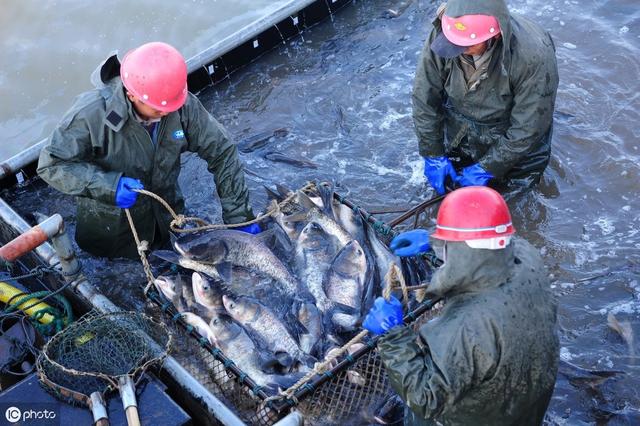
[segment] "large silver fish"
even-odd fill
[[[283,354],[288,355],[291,360],[297,360],[306,365],[315,360],[311,360],[308,354],[303,351],[290,333],[288,329],[273,311],[259,302],[250,298],[244,297],[238,297],[234,299],[228,296],[224,295],[223,300],[224,305],[229,315],[263,342],[265,348],[267,348],[275,354],[284,366],[288,366],[287,364],[293,365],[293,362],[287,361]]]
[[[362,300],[362,294],[367,268],[365,253],[360,245],[357,241],[353,240],[348,244],[338,253],[329,270],[326,278],[325,289],[327,296],[342,312],[333,312],[331,319],[332,323],[345,331],[350,331],[355,329],[356,324],[360,317],[360,311]]]
[[[217,265],[228,262],[233,265],[240,266],[253,270],[276,280],[280,285],[280,289],[286,294],[293,296],[297,295],[298,287],[297,281],[284,264],[262,241],[262,239],[245,232],[233,230],[212,230],[183,236],[174,241],[174,246],[177,252],[186,259],[207,265]]]
[[[323,287],[324,279],[327,270],[329,269],[331,261],[335,254],[335,250],[329,241],[327,235],[320,226],[310,221],[302,230],[296,244],[295,253],[295,260],[297,272],[300,279],[305,285],[311,295],[314,297],[317,308],[323,313],[331,308],[332,303],[327,296]]]
[[[242,327],[229,318],[218,315],[213,317],[209,324],[211,330],[215,341],[215,345],[228,357],[232,358],[239,368],[244,372],[260,386],[285,389],[291,386],[297,381],[298,377],[282,376],[270,374],[278,364],[278,360],[269,353],[257,349],[255,344]]]

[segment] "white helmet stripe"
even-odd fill
[[[460,228],[444,226],[436,224],[436,228],[449,231],[464,232],[492,231],[499,233],[503,233],[507,231],[508,227],[512,226],[511,222],[503,225],[498,225],[494,227],[474,228]]]

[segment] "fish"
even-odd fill
[[[302,333],[298,338],[300,347],[306,354],[313,354],[321,339],[323,334],[322,316],[316,305],[306,302],[308,303],[301,303],[298,309],[298,320],[306,332]]]
[[[290,296],[296,296],[298,289],[298,282],[283,263],[258,237],[248,233],[240,231],[226,229],[224,230],[210,230],[182,236],[174,242],[174,248],[182,257],[192,262],[207,265],[219,265],[223,263],[228,263],[246,268],[263,274],[277,281],[282,292]]]
[[[617,375],[624,375],[625,372],[617,370],[591,370],[583,368],[561,359],[559,362],[558,373],[559,374],[567,378],[572,385],[577,386],[585,385],[590,388],[594,388],[609,379]]]
[[[184,321],[195,329],[202,337],[206,338],[211,345],[215,345],[216,340],[215,335],[207,322],[201,317],[191,312],[183,312],[180,314]]]
[[[205,263],[201,262],[181,256],[174,251],[168,250],[154,250],[151,254],[155,257],[178,265],[186,269],[201,272],[214,279],[220,281],[224,281],[224,279],[218,270],[215,265]]]
[[[362,294],[367,267],[366,259],[364,251],[358,242],[353,240],[344,247],[336,256],[328,272],[325,284],[325,290],[328,298],[336,305],[341,307],[342,312],[336,312],[332,314],[331,321],[343,331],[351,331],[355,329],[357,322],[361,316],[360,312],[362,299]]]
[[[285,128],[279,128],[272,131],[263,132],[251,136],[239,142],[237,146],[239,151],[243,153],[250,153],[265,146],[270,142],[277,138],[283,138],[289,135],[289,130]]]
[[[330,266],[330,263],[335,254],[333,247],[327,240],[327,235],[321,227],[313,222],[308,222],[301,232],[296,244],[295,253],[295,262],[298,275],[301,281],[305,283],[306,288],[313,297],[317,308],[324,313],[330,309],[333,305],[331,301],[325,293],[323,284],[325,275]]]
[[[232,357],[237,366],[260,386],[276,389],[286,389],[293,385],[300,377],[296,376],[279,376],[271,373],[277,369],[279,361],[268,352],[259,350],[253,341],[242,327],[231,319],[222,315],[216,315],[210,320],[209,327],[215,337],[215,346],[221,350],[227,357]]]
[[[634,343],[634,339],[633,330],[629,321],[624,321],[620,322],[615,316],[612,312],[609,312],[607,319],[607,323],[610,328],[618,333],[629,347],[630,354],[633,358],[635,356]]]
[[[222,298],[223,293],[221,285],[201,274],[197,272],[193,272],[192,277],[192,289],[194,297],[194,302],[200,305],[207,310],[219,311],[224,309]]]
[[[192,288],[185,279],[183,274],[178,273],[172,276],[165,275],[161,275],[155,278],[154,284],[158,291],[164,295],[167,299],[171,301],[176,309],[181,312],[186,311],[195,303],[195,300]]]
[[[298,190],[298,198],[308,210],[304,213],[291,215],[285,217],[285,221],[292,222],[301,221],[314,223],[321,227],[335,242],[337,250],[341,249],[354,239],[352,236],[333,219],[318,207],[307,195]]]
[[[264,154],[263,157],[268,160],[275,162],[283,163],[291,165],[300,168],[304,168],[317,169],[318,165],[310,160],[302,158],[295,159],[280,152],[276,151],[271,151]]]
[[[288,329],[272,310],[261,303],[248,297],[240,296],[234,299],[224,294],[223,299],[223,303],[228,314],[235,320],[259,338],[263,343],[264,347],[276,354],[281,363],[287,367],[293,365],[293,361],[297,360],[306,365],[316,361],[303,351],[290,333]]]

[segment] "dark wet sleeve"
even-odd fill
[[[443,97],[444,93],[442,73],[442,61],[430,50],[430,44],[437,33],[433,30],[420,55],[415,77],[412,97],[413,109],[413,120],[419,144],[419,153],[423,157],[444,155],[444,124]]]
[[[38,164],[37,173],[43,180],[56,189],[66,194],[91,198],[107,204],[115,205],[115,193],[119,179],[123,173],[112,171],[106,171],[92,162],[92,145],[91,138],[100,136],[93,136],[88,123],[83,119],[75,117],[68,117],[63,120],[53,132],[48,141],[47,145],[41,151]]]
[[[426,333],[424,325],[419,334],[408,327],[399,327],[382,338],[378,346],[382,361],[386,368],[391,386],[401,396],[412,411],[422,419],[430,419],[454,410],[454,404],[474,386],[490,377],[494,372],[499,359],[499,353],[495,346],[495,336],[479,318],[472,326],[444,321],[434,330]],[[427,333],[432,334],[426,338]]]
[[[501,178],[512,168],[527,157],[540,139],[546,136],[552,124],[555,99],[558,83],[558,77],[555,62],[555,56],[545,59],[541,59],[536,63],[519,65],[520,74],[514,82],[514,102],[510,117],[511,125],[497,143],[491,147],[479,162],[482,167],[497,178]]]
[[[189,98],[183,110],[183,122],[186,126],[185,130],[188,136],[189,150],[196,153],[208,163],[208,170],[213,174],[222,209],[223,222],[228,223],[240,223],[254,218],[249,201],[249,193],[245,181],[243,166],[239,159],[236,146],[231,140],[228,133],[218,121],[209,113],[195,96],[189,93]]]
[[[421,347],[416,340],[421,337],[408,327],[400,327],[392,330],[380,340],[378,346],[380,355],[388,376],[391,385],[415,414],[421,418],[428,419],[438,415],[456,392],[447,381],[445,376],[433,362],[427,347]]]

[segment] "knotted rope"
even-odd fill
[[[210,224],[201,218],[185,216],[181,214],[177,214],[173,208],[160,196],[150,191],[138,188],[135,192],[148,196],[154,199],[164,206],[173,219],[170,225],[171,230],[177,233],[185,233],[202,231],[207,230],[237,228],[260,222],[267,218],[275,215],[279,213],[282,206],[286,205],[292,201],[296,195],[296,192],[292,192],[279,202],[273,200],[270,206],[265,213],[258,215],[255,219],[244,222],[231,224]],[[149,248],[149,243],[145,240],[140,239],[129,209],[125,209],[126,214],[144,270],[147,280],[147,284],[144,289],[145,295],[155,280],[149,263],[145,253]],[[309,182],[300,190],[304,192],[314,189],[316,184],[313,182]],[[181,228],[186,224],[191,222],[195,223],[199,226],[187,228]]]

